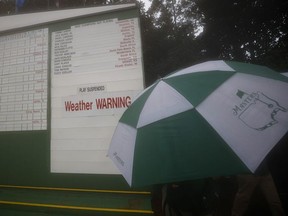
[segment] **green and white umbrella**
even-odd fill
[[[288,78],[266,67],[236,62],[224,61],[210,61],[189,67],[171,74],[159,80],[141,93],[124,113],[117,126],[109,148],[108,154],[120,171],[130,186],[141,186],[162,183],[172,182],[248,172],[254,172],[268,153],[286,133],[288,129]]]

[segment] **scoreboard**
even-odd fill
[[[98,7],[74,9],[27,14],[22,14],[4,17],[0,17],[0,150],[0,184],[44,184],[54,182],[55,186],[60,182],[70,178],[64,174],[80,175],[85,174],[119,174],[118,170],[107,156],[109,144],[119,119],[136,96],[144,87],[143,63],[139,11],[135,4],[121,4]],[[93,177],[87,175],[87,181]]]

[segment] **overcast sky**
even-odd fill
[[[140,1],[144,2],[145,6],[146,11],[149,7],[151,3],[149,0],[142,0]]]

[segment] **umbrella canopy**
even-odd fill
[[[236,62],[224,61],[210,61],[189,67],[171,74],[159,80],[141,93],[124,113],[117,126],[109,148],[108,155],[119,169],[130,186],[141,186],[162,183],[172,182],[248,172],[254,172],[268,153],[286,133],[288,129],[288,78],[266,67]]]

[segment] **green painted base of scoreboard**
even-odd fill
[[[106,190],[63,188],[28,187],[5,185],[0,185],[0,215],[10,216],[29,216],[44,216],[49,215],[58,216],[91,215],[95,216],[99,215],[104,216],[115,215],[119,216],[124,215],[130,216],[147,215],[151,215],[153,214],[150,203],[150,193],[145,191],[120,191]]]

